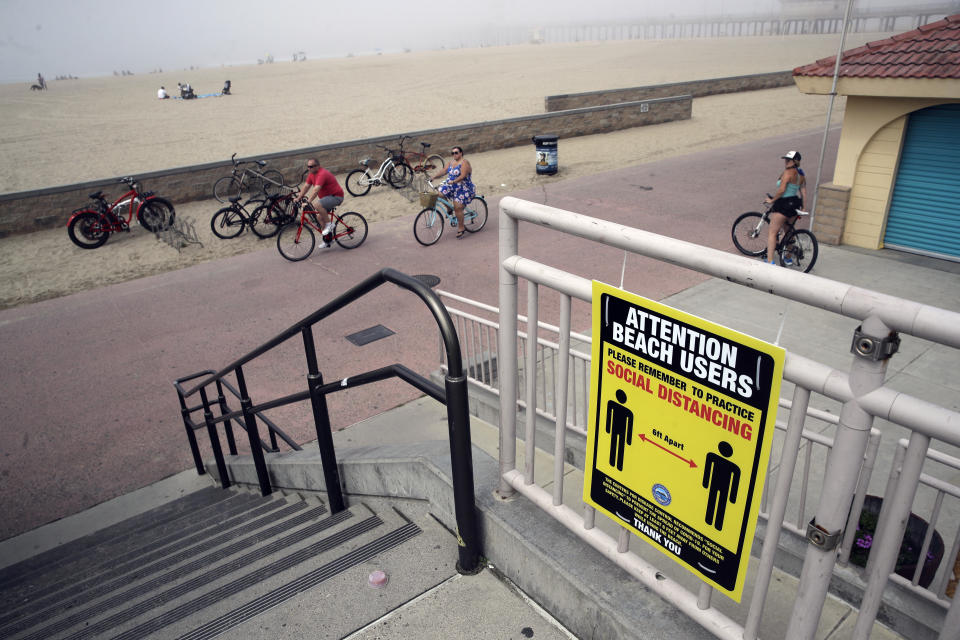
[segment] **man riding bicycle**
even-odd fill
[[[326,240],[331,236],[335,227],[336,219],[330,212],[343,202],[343,190],[333,174],[326,169],[321,167],[314,157],[307,161],[308,176],[294,196],[295,200],[306,200],[312,205],[319,215],[320,222],[326,222],[322,231],[324,248],[329,247],[331,243]]]

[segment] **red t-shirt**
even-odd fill
[[[321,167],[316,173],[309,173],[306,179],[306,184],[310,186],[320,186],[315,197],[320,198],[327,196],[331,196],[344,197],[343,191],[333,174],[326,169]]]

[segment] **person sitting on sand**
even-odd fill
[[[165,87],[161,86],[158,91],[157,94],[158,99],[169,99],[170,97],[168,93],[166,92]]]
[[[307,162],[308,175],[305,181],[293,196],[295,200],[300,199],[307,200],[320,215],[318,216],[321,221],[327,220],[322,232],[323,236],[323,249],[331,246],[327,238],[334,231],[336,219],[330,212],[343,202],[343,191],[335,177],[330,171],[321,167],[315,158],[310,158]]]
[[[221,95],[230,95],[231,84],[231,80],[226,80],[224,86],[222,90]]]

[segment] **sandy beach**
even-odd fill
[[[233,153],[250,156],[341,141],[543,112],[543,99],[547,95],[784,70],[835,54],[838,36],[793,36],[562,44],[425,52],[75,80],[49,81],[49,92],[29,92],[28,84],[0,86],[0,192],[13,192],[226,159]],[[829,101],[823,96],[805,96],[792,87],[695,99],[692,120],[560,141],[558,175],[536,176],[532,146],[471,154],[468,139],[463,142],[479,190],[493,206],[508,191],[717,147],[823,127]],[[221,205],[214,201],[175,203],[178,216],[191,221],[203,244],[176,250],[138,227],[89,252],[70,243],[65,228],[0,239],[0,308],[6,308],[273,246],[273,240],[260,241],[248,231],[236,240],[219,240],[210,233],[209,219]],[[412,221],[420,207],[393,190],[379,187],[363,198],[348,197],[341,210],[362,212],[375,232],[377,221],[406,216]],[[177,81],[189,81],[199,94],[218,91],[226,78],[232,81],[235,95],[192,101],[155,99],[160,84],[175,90]],[[848,49],[887,34],[856,34],[847,40]],[[844,102],[838,98],[834,108],[834,123],[842,121]],[[814,158],[818,149],[804,149],[804,154]],[[785,150],[771,149],[772,161]]]

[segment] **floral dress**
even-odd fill
[[[447,170],[447,183],[440,186],[439,190],[442,195],[464,205],[468,204],[473,198],[476,192],[475,186],[472,182],[469,175],[462,181],[455,183],[451,182],[460,176],[462,164],[455,166],[450,166]]]

